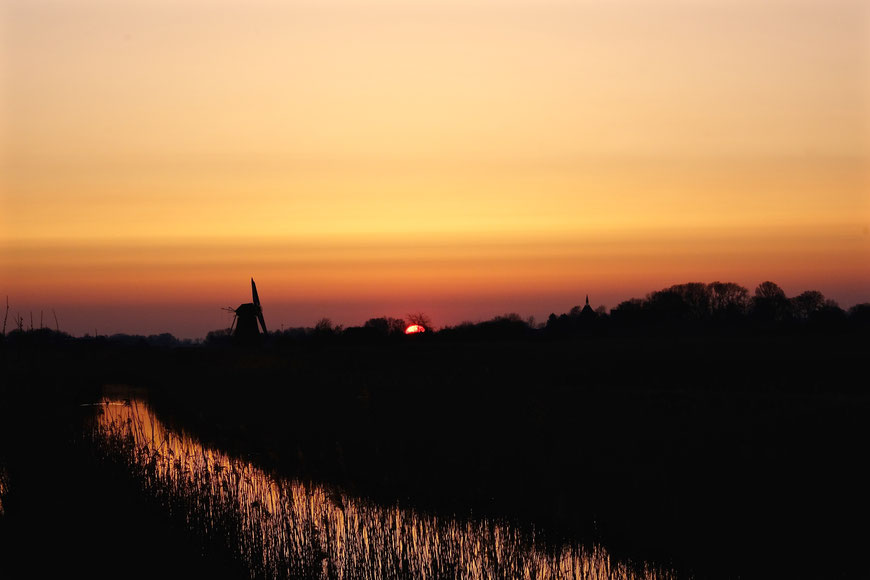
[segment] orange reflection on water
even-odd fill
[[[205,531],[222,530],[254,572],[268,577],[379,578],[482,578],[662,580],[675,577],[673,572],[644,564],[632,566],[613,560],[601,546],[590,548],[577,545],[545,546],[535,534],[492,519],[465,521],[397,507],[388,507],[343,494],[332,487],[279,478],[264,472],[248,462],[204,446],[187,434],[176,432],[163,425],[143,402],[133,399],[121,404],[105,400],[96,427],[110,448],[123,451],[129,465],[143,478],[142,486],[171,509],[182,509],[189,526]]]

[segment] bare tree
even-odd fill
[[[406,317],[410,325],[418,325],[428,330],[431,329],[431,318],[423,312],[408,313]]]
[[[343,329],[342,325],[334,325],[330,318],[324,317],[317,321],[314,328],[315,333],[318,334],[323,335],[340,334]]]

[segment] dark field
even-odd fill
[[[161,419],[269,470],[337,485],[351,494],[464,517],[498,516],[544,531],[548,537],[601,542],[614,556],[659,562],[699,577],[849,577],[862,568],[867,535],[860,531],[868,515],[866,461],[868,434],[867,354],[870,342],[863,333],[797,336],[660,338],[638,337],[471,342],[424,336],[375,344],[329,342],[250,348],[215,347],[159,348],[88,341],[4,344],[0,460],[5,464],[9,482],[0,526],[5,568],[17,559],[35,568],[111,576],[143,575],[167,570],[242,576],[245,571],[206,540],[187,535],[184,525],[137,497],[123,475],[96,461],[81,437],[82,402],[94,402],[103,385],[119,383],[142,387]],[[46,559],[29,560],[23,548],[44,549]]]

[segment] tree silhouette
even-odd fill
[[[431,318],[423,312],[408,313],[406,317],[409,325],[418,325],[428,330],[431,330],[432,326]]]
[[[825,308],[826,304],[825,299],[822,293],[814,290],[806,291],[791,299],[792,310],[797,317],[802,320],[807,320],[815,313]]]
[[[708,318],[711,312],[711,293],[707,284],[698,282],[691,282],[683,284],[675,285],[668,290],[680,296],[685,306],[686,314],[689,319],[694,320],[704,320]]]
[[[757,320],[766,323],[780,322],[786,319],[790,313],[790,303],[784,291],[776,284],[770,281],[764,281],[755,290],[755,294],[752,301],[753,307],[753,313]]]
[[[714,317],[721,318],[735,318],[743,315],[746,311],[750,302],[748,289],[732,282],[723,282],[715,281],[708,285],[711,303],[711,309]]]
[[[610,311],[610,317],[614,324],[623,328],[635,327],[641,324],[645,318],[645,304],[643,300],[638,298],[633,298],[622,302]]]
[[[315,325],[314,330],[314,334],[318,336],[332,336],[341,333],[342,329],[341,325],[334,326],[330,318],[323,317]]]
[[[383,317],[368,319],[364,324],[364,328],[368,331],[380,336],[390,336],[404,333],[405,328],[405,324],[403,320],[385,316]]]
[[[787,298],[785,293],[776,283],[769,281],[764,281],[755,290],[755,296],[758,299],[773,300],[781,300]]]
[[[670,325],[678,321],[684,320],[689,318],[690,306],[684,299],[680,292],[672,287],[667,289],[652,292],[647,295],[644,309],[648,311],[657,324],[663,324]]]
[[[848,312],[849,321],[853,328],[862,329],[870,329],[870,303],[860,303],[862,304],[857,304],[850,308]]]

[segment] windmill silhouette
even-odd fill
[[[259,338],[260,334],[258,326],[258,320],[264,335],[268,335],[263,315],[255,282],[252,277],[251,281],[253,302],[242,304],[236,309],[228,308],[235,314],[230,329],[234,338],[245,340]]]

